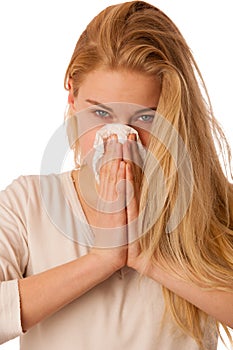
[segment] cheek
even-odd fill
[[[83,157],[86,157],[88,153],[92,150],[95,137],[96,132],[95,131],[91,131],[84,134],[79,137],[79,145],[81,149],[81,153]]]
[[[79,146],[81,150],[82,157],[93,156],[93,152],[95,152],[93,146],[96,135],[96,133],[102,126],[99,127],[94,129],[93,129],[82,134],[79,138]]]

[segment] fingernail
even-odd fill
[[[136,135],[132,133],[133,134],[129,134],[128,137],[128,139],[133,140],[135,141],[136,139]]]
[[[111,139],[109,140],[116,140],[117,139],[117,135],[115,134],[111,134],[109,138]]]

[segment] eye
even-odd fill
[[[148,123],[153,121],[154,117],[154,115],[140,115],[142,116],[138,117],[138,121],[139,119],[140,121]]]
[[[92,112],[98,116],[98,117],[105,118],[109,117],[110,115],[107,111],[103,110],[95,110]]]

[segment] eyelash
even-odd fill
[[[99,110],[94,110],[91,112],[101,118],[106,119],[111,116],[110,115],[109,112],[105,111],[106,110],[97,109]],[[150,115],[144,114],[146,115],[142,115],[137,118],[139,119],[138,120],[142,121],[143,122],[148,123],[153,121],[154,117],[154,115]],[[139,118],[141,118],[144,117],[148,117],[151,119],[146,121],[144,120],[140,120]],[[101,115],[99,114],[103,113],[106,115]]]
[[[149,121],[147,120],[148,121],[142,120],[140,121],[147,123],[148,123],[153,121],[154,117],[154,115],[142,115],[138,118],[147,117],[151,118],[150,119]]]
[[[106,118],[110,116],[110,115],[107,111],[98,109],[99,110],[95,110],[92,112],[98,116],[98,117],[102,118]],[[107,116],[105,115],[106,116],[101,116],[100,113],[104,113],[108,115]]]

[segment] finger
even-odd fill
[[[125,162],[121,160],[119,166],[119,168],[117,176],[117,182],[118,184],[121,180],[125,180],[126,178],[126,164]]]
[[[131,182],[133,185],[134,176],[133,178],[132,168],[131,164],[127,163],[126,166],[126,180]]]
[[[99,171],[103,173],[103,176],[108,174],[108,170],[110,170],[111,166],[110,161],[117,158],[117,156],[114,156],[116,145],[116,141],[115,139],[111,139],[109,138],[105,143],[105,152],[103,156],[102,156],[100,160]]]
[[[109,165],[107,177],[105,179],[105,196],[106,200],[114,202],[117,198],[116,188],[118,171],[119,171],[120,161],[118,160],[114,160],[109,162]]]
[[[135,196],[135,192],[133,179],[132,168],[130,164],[128,162],[126,165],[126,194],[127,212]],[[129,213],[130,215],[130,212]]]
[[[126,166],[126,200],[127,206],[126,210],[127,214],[127,218],[128,238],[128,242],[130,242],[134,241],[137,237],[137,220],[139,210],[138,207],[138,201],[135,192],[135,186],[134,188],[132,169],[129,163]]]
[[[130,140],[135,141],[137,140],[136,134],[132,133],[131,133],[126,137]]]
[[[118,181],[117,177],[120,164],[122,157],[122,145],[115,140],[109,140],[109,144],[111,141],[111,146],[106,153],[103,158],[102,163],[103,163],[100,170],[100,183],[101,189],[100,194],[103,201],[110,201],[112,202],[117,200],[118,195],[116,189],[116,185]]]
[[[112,214],[120,212],[125,209],[126,195],[126,191],[125,168],[125,164],[122,160],[119,164],[118,161],[113,161],[109,176],[102,181],[101,182],[101,189],[100,196],[97,209],[103,212]],[[110,176],[112,171],[112,174],[115,176]]]
[[[133,159],[132,158],[131,149],[129,141],[127,140],[128,141],[124,142],[123,147],[123,160],[128,163],[132,163]]]
[[[130,215],[135,212],[136,214],[138,211],[138,195],[136,192],[136,188],[134,184],[134,177],[132,172],[132,168],[130,164],[126,164],[126,189],[127,205],[129,209],[129,213]]]
[[[141,157],[139,153],[137,141],[136,135],[132,133],[127,136],[127,140],[124,144],[124,156],[126,161],[135,163],[136,164],[141,165]]]
[[[142,177],[142,169],[141,171],[142,164],[142,160],[140,155],[138,151],[138,147],[136,142],[134,141],[128,140],[123,146],[123,159],[130,165],[132,169],[131,170],[133,175],[133,179],[132,180],[139,185],[140,185]]]
[[[119,167],[119,163],[118,159],[113,161],[109,162],[109,164],[103,167],[100,175],[100,179],[101,193],[102,199],[108,201],[112,201],[116,200],[116,191],[117,175]]]
[[[130,134],[129,133],[128,138],[130,141],[131,153],[132,157],[132,161],[137,165],[140,167],[142,167],[142,163],[143,163],[139,150],[137,140],[136,134]]]
[[[116,188],[118,198],[117,199],[119,206],[121,209],[125,209],[126,205],[126,164],[123,160],[122,162],[121,160],[118,172]]]
[[[106,139],[105,144],[105,152],[103,156],[100,161],[100,168],[105,164],[109,163],[108,164],[108,167],[111,167],[111,163],[110,165],[109,161],[116,159],[122,160],[122,144],[118,142],[118,138],[116,134],[112,134],[109,138]]]
[[[109,144],[109,141],[113,140],[118,141],[118,137],[117,134],[111,134],[110,136],[103,138],[104,147],[104,151],[105,153],[107,149]]]
[[[116,142],[112,140],[112,144],[110,149],[109,147],[108,150],[101,159],[100,166],[99,174],[100,182],[100,191],[99,193],[100,197],[99,199],[104,201],[110,199],[113,193],[114,193],[113,189],[115,180],[114,177],[114,172],[115,174],[115,178],[118,170],[118,163],[115,161],[111,161],[112,156],[111,155],[111,151],[112,153],[115,146],[114,143]],[[106,142],[109,144],[110,140]],[[106,148],[108,147],[107,145]],[[103,202],[102,205],[103,207]]]

